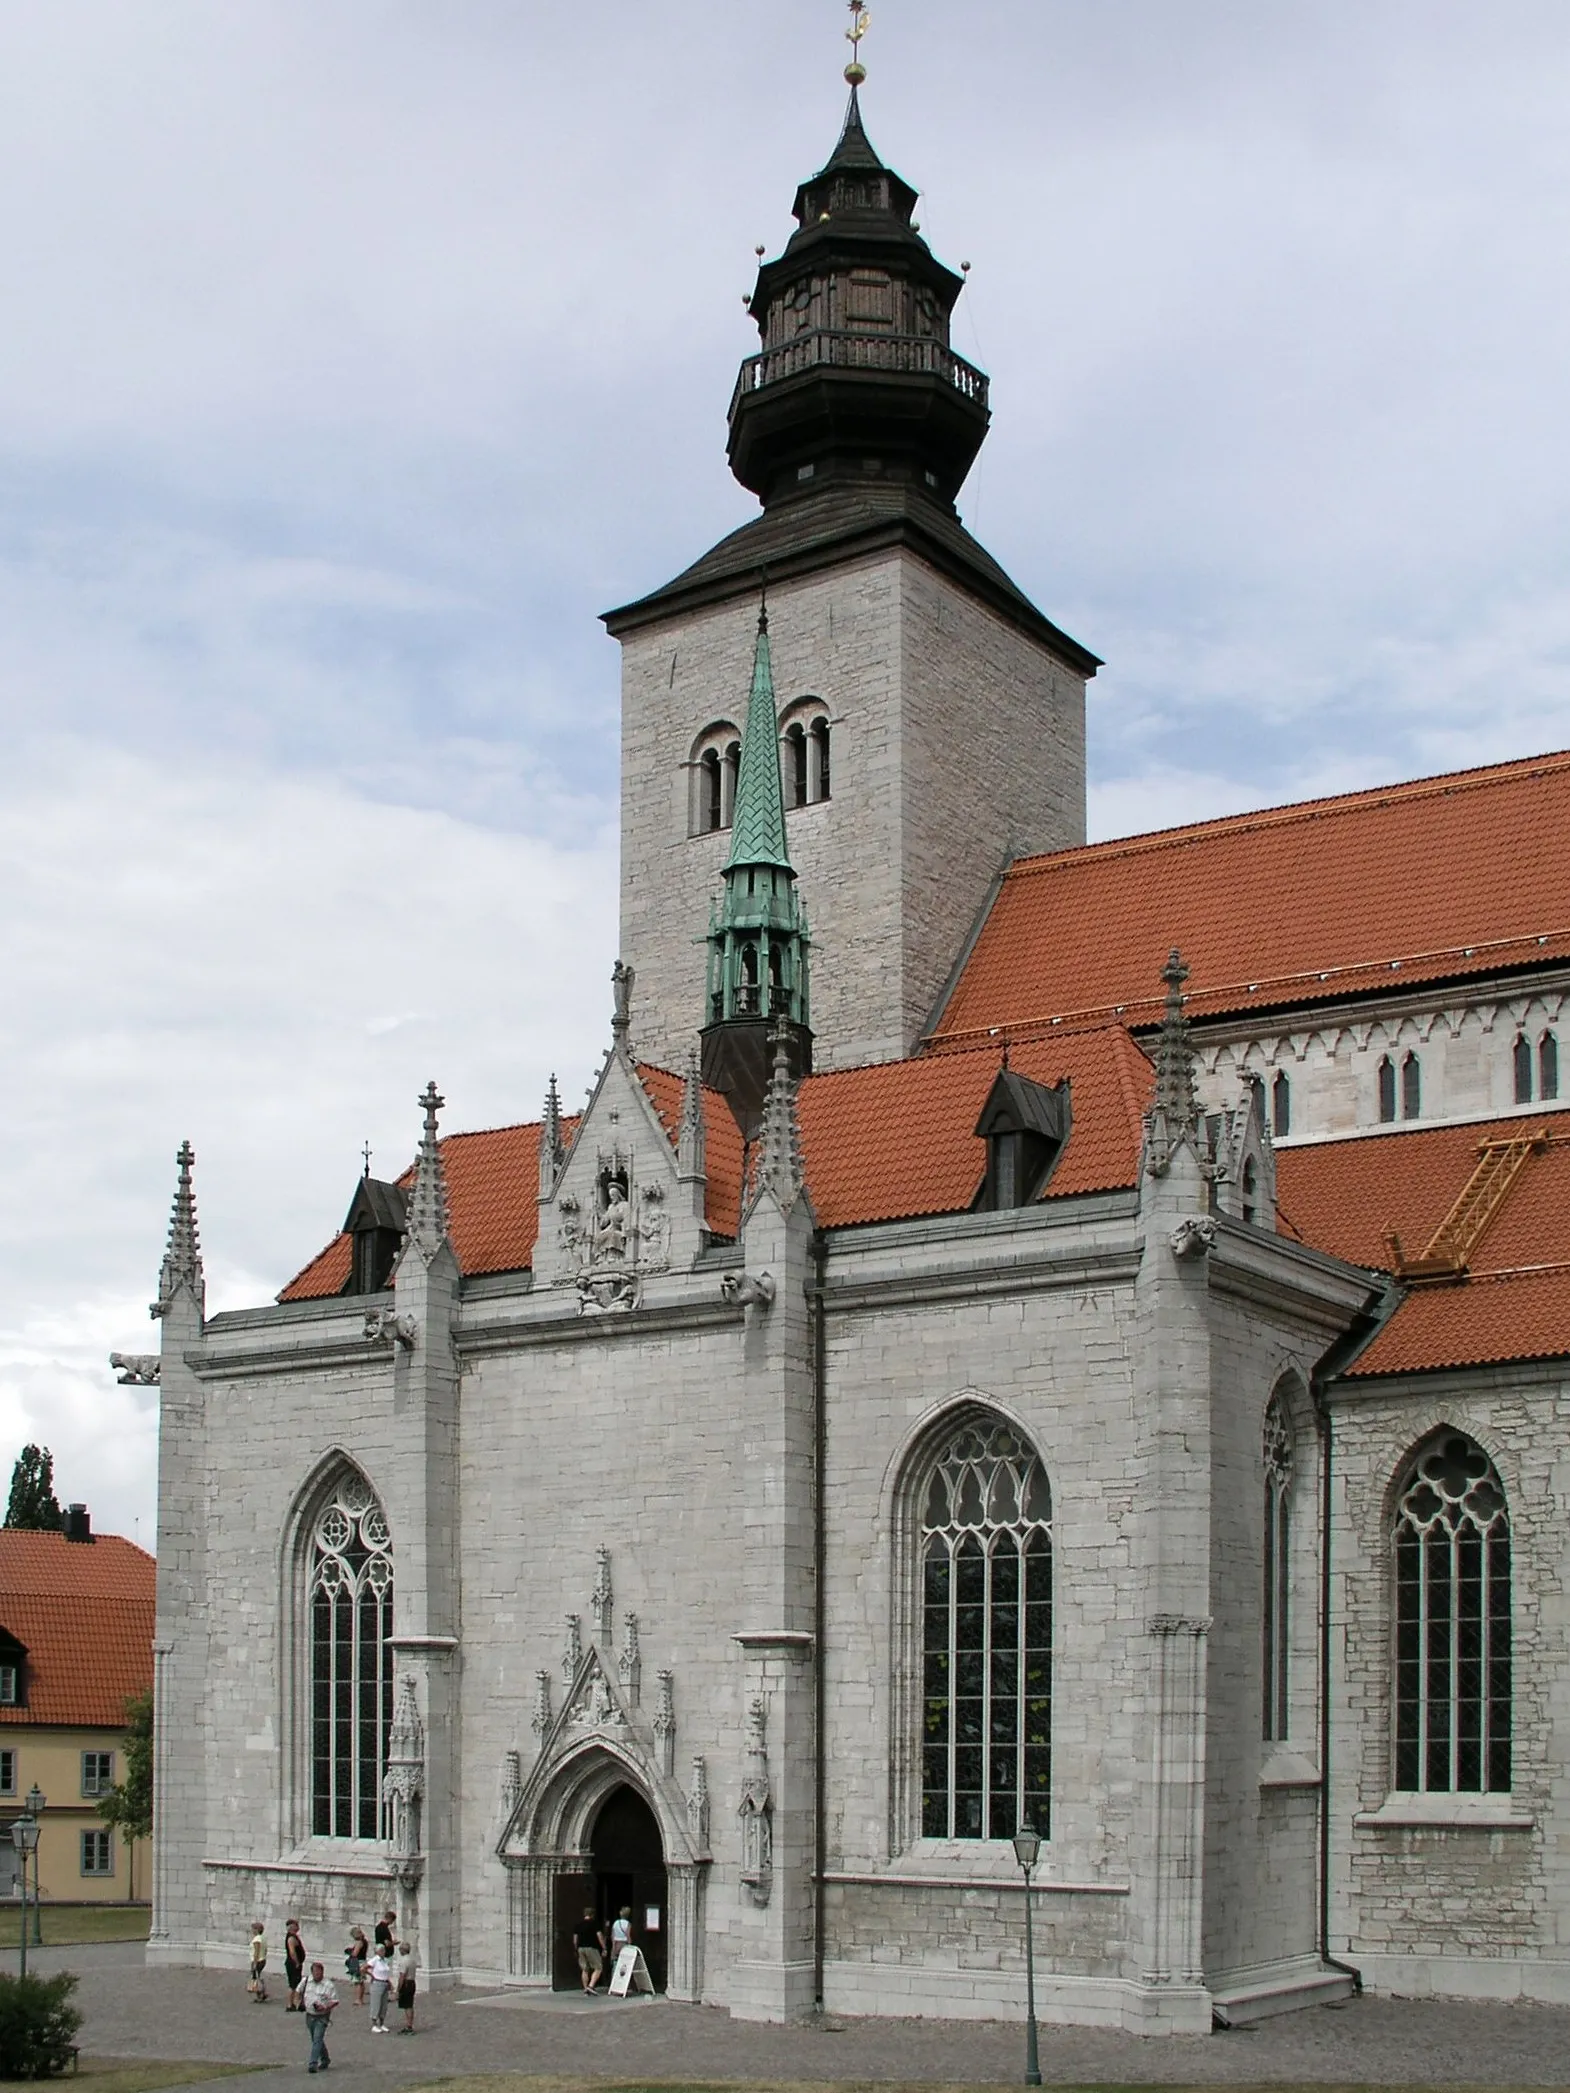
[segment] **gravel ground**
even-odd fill
[[[345,1998],[331,2040],[334,2074],[378,2093],[454,2075],[501,2072],[598,2075],[621,2080],[920,2081],[956,2084],[1019,2083],[1023,2069],[1023,2029],[1017,2024],[878,2019],[788,2029],[733,2022],[723,2010],[674,2003],[445,1992],[419,1998],[419,2034],[371,2036],[365,2013]],[[1570,2009],[1365,1999],[1286,2015],[1251,2031],[1165,2039],[1048,2026],[1040,2033],[1043,2076],[1051,2084],[1570,2086]],[[248,2093],[265,2093],[303,2076],[308,2045],[303,2018],[288,2015],[278,1994],[262,2008],[248,2000],[240,1973],[143,1968],[136,1943],[35,1953],[31,1966],[79,1971],[85,2055],[198,2060],[271,2066],[245,2082]]]

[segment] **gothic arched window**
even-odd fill
[[[1404,1058],[1401,1069],[1402,1119],[1414,1119],[1420,1116],[1421,1102],[1421,1070],[1419,1058],[1415,1052],[1409,1051]]]
[[[1051,1774],[1052,1553],[1050,1489],[1035,1448],[1002,1421],[982,1419],[962,1425],[939,1454],[926,1484],[921,1525],[923,1687],[921,1832],[931,1838],[1006,1839],[1027,1822],[1045,1837],[1049,1830]]]
[[[1511,1547],[1508,1509],[1502,1485],[1486,1453],[1469,1438],[1448,1431],[1429,1443],[1407,1468],[1399,1491],[1393,1530],[1396,1630],[1395,1695],[1395,1787],[1402,1791],[1505,1792],[1511,1786]]]
[[[1559,1087],[1559,1063],[1557,1039],[1553,1032],[1547,1030],[1541,1037],[1538,1050],[1539,1072],[1539,1097],[1546,1100],[1557,1098]]]
[[[1282,1069],[1275,1074],[1272,1086],[1272,1132],[1276,1138],[1289,1136],[1291,1125],[1291,1089],[1289,1075]]]
[[[1512,1058],[1514,1097],[1516,1103],[1530,1102],[1533,1094],[1533,1056],[1530,1042],[1524,1034],[1518,1034],[1514,1043]]]
[[[1289,1699],[1290,1492],[1292,1479],[1293,1447],[1291,1428],[1279,1394],[1272,1394],[1266,1406],[1263,1437],[1264,1484],[1263,1569],[1263,1740],[1277,1743],[1288,1737]]]
[[[345,1470],[320,1506],[310,1529],[308,1594],[310,1634],[312,1827],[317,1836],[374,1839],[380,1835],[381,1791],[393,1705],[393,1669],[386,1639],[393,1633],[393,1560],[386,1516],[368,1483],[355,1470]]]
[[[1378,1116],[1382,1123],[1394,1122],[1396,1115],[1396,1068],[1387,1054],[1380,1059],[1377,1072],[1378,1102]]]
[[[806,804],[808,800],[808,766],[807,733],[804,725],[798,721],[789,726],[782,737],[785,756],[783,770],[787,808],[793,808]]]

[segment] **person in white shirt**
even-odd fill
[[[386,1955],[378,1944],[373,1950],[367,1969],[370,1985],[370,2032],[387,2033],[386,2017],[392,1968]]]
[[[308,2071],[312,2073],[329,2068],[331,2060],[326,2047],[326,2037],[331,2015],[339,2003],[335,1986],[325,1979],[324,1966],[319,1960],[310,1965],[309,1977],[302,1989],[302,2004],[311,2045]]]

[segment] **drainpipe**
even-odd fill
[[[814,2001],[820,2015],[824,2010],[826,1822],[827,1815],[825,1710],[826,1556],[826,1367],[825,1276],[827,1245],[823,1230],[814,1230],[812,1249],[812,1323],[814,1422],[814,1929]]]
[[[1332,1605],[1333,1419],[1327,1389],[1365,1348],[1403,1296],[1403,1290],[1381,1273],[1380,1284],[1344,1334],[1332,1344],[1311,1372],[1310,1387],[1321,1451],[1319,1647],[1320,1711],[1320,1797],[1318,1830],[1317,1945],[1321,1964],[1350,1976],[1357,1995],[1364,1989],[1360,1970],[1329,1952],[1331,1813],[1331,1769]]]

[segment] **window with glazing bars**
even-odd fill
[[[926,1488],[922,1526],[923,1648],[922,1831],[928,1838],[1007,1839],[1024,1823],[1046,1837],[1050,1828],[1052,1608],[1051,1500],[1047,1479],[1034,1448],[1003,1423],[980,1422],[960,1428],[938,1459]]]
[[[368,1483],[353,1473],[343,1475],[313,1524],[309,1589],[312,1716],[312,1824],[315,1835],[371,1839],[380,1836],[381,1791],[393,1702],[393,1674],[386,1640],[393,1630],[393,1564],[387,1520]]]
[[[1394,1526],[1396,1638],[1395,1691],[1395,1786],[1400,1791],[1508,1792],[1511,1785],[1512,1690],[1511,1667],[1511,1548],[1508,1510],[1501,1482],[1486,1454],[1471,1440],[1452,1432],[1421,1452],[1403,1479]]]

